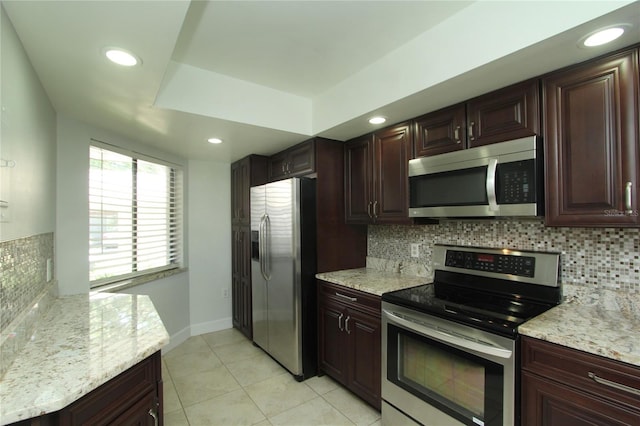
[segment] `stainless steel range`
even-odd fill
[[[382,420],[384,425],[421,424],[431,426],[465,425],[498,426],[519,424],[517,371],[519,338],[517,330],[519,325],[558,304],[562,298],[558,277],[560,254],[497,249],[435,245],[433,253],[434,283],[384,294],[382,301]]]

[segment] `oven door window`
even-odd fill
[[[503,424],[503,366],[493,362],[390,324],[388,324],[387,379],[419,398],[466,424],[491,426]]]
[[[410,177],[410,206],[414,208],[448,206],[483,205],[488,205],[486,186],[487,166],[471,168]]]

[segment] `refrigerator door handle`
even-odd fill
[[[264,241],[263,245],[264,251],[265,256],[263,256],[264,260],[264,268],[263,276],[268,282],[271,278],[271,257],[270,246],[271,248],[270,239],[270,219],[268,214],[265,214],[263,220],[264,218],[264,223],[263,232],[264,236],[263,241]]]
[[[265,264],[265,258],[266,254],[265,249],[264,235],[265,219],[266,215],[263,215],[260,220],[259,231],[259,259],[260,273],[266,281]]]

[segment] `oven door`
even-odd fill
[[[382,369],[382,399],[415,421],[427,425],[461,425],[510,426],[514,424],[515,382],[515,341],[507,338],[448,321],[388,303],[383,302]]]

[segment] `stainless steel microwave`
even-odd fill
[[[544,215],[543,195],[542,158],[538,139],[534,136],[427,157],[417,158],[409,161],[410,217],[532,217]]]

